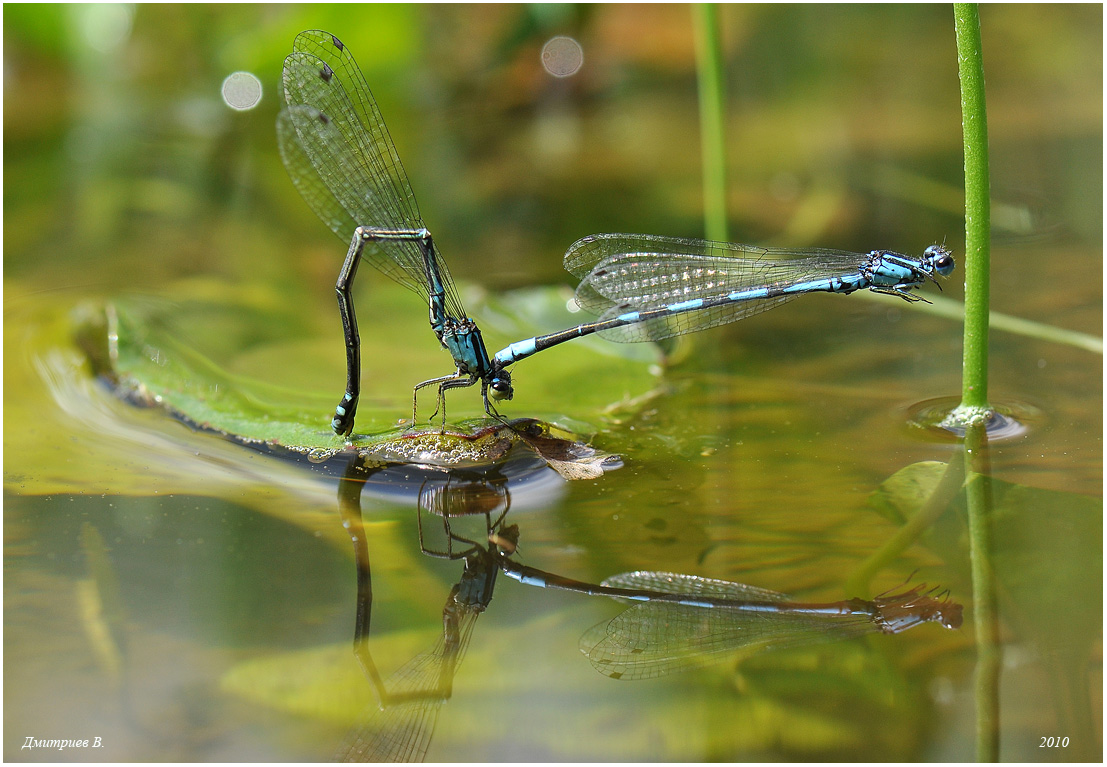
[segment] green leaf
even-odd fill
[[[201,348],[228,355],[235,352],[218,343],[230,333],[244,346],[250,325],[269,328],[268,316],[249,307],[199,301],[171,306],[115,303],[83,308],[76,319],[75,335],[94,373],[111,383],[117,396],[136,405],[157,408],[197,430],[212,432],[241,443],[304,454],[316,462],[348,454],[351,446],[333,435],[329,426],[329,400],[269,381],[229,372]],[[485,418],[462,420],[448,430],[432,426],[414,431],[393,407],[377,405],[370,391],[358,411],[358,434],[351,444],[365,459],[380,463],[414,461],[452,466],[483,465],[502,459],[511,449],[524,445],[545,458],[551,466],[571,480],[600,476],[608,456],[573,440],[572,432],[532,419],[518,419],[506,425]],[[625,388],[616,396],[602,394],[599,385],[620,373],[640,386],[650,379],[640,363],[597,354],[590,345],[583,344],[563,354],[549,387],[558,387],[560,401],[570,401],[576,388],[595,408],[627,394]],[[550,291],[530,291],[513,297],[522,306],[547,308],[534,316],[556,315],[551,306],[565,304]],[[204,338],[215,338],[216,343],[192,344],[180,329],[185,327],[202,328]],[[365,346],[365,359],[391,359],[403,355]],[[433,352],[433,335],[424,330],[422,339]],[[376,333],[372,338],[378,346],[390,340]],[[517,332],[534,332],[523,323],[516,322]],[[375,375],[366,382],[374,390],[380,382]],[[453,397],[463,401],[463,392]]]

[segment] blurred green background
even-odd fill
[[[322,28],[343,38],[372,86],[430,228],[493,348],[551,326],[517,328],[534,286],[572,287],[560,255],[578,237],[604,230],[702,236],[703,209],[694,41],[689,7],[676,5],[4,5],[5,589],[5,758],[88,760],[89,751],[20,750],[24,737],[109,737],[105,760],[326,759],[358,710],[331,711],[335,687],[308,702],[300,652],[331,646],[359,705],[370,699],[349,652],[353,577],[332,487],[144,413],[134,414],[93,387],[71,341],[73,307],[105,299],[151,306],[160,331],[197,350],[234,387],[281,397],[326,424],[345,370],[333,286],[345,249],[298,197],[279,160],[274,132],[282,60],[301,29]],[[594,483],[573,483],[534,502],[521,531],[526,562],[584,579],[640,568],[693,572],[819,598],[838,599],[841,582],[898,528],[865,504],[880,482],[916,461],[948,459],[952,447],[907,432],[905,407],[959,391],[959,324],[861,297],[818,297],[696,338],[661,386],[583,376],[552,351],[520,365],[513,414],[579,419],[628,465]],[[881,584],[890,588],[912,573],[951,588],[970,618],[959,634],[934,627],[809,655],[769,654],[717,672],[622,685],[595,674],[575,649],[575,637],[613,608],[505,584],[480,624],[429,753],[430,759],[724,759],[964,760],[973,754],[971,607],[962,539],[953,525],[907,553]],[[961,130],[952,9],[942,5],[724,6],[728,218],[735,241],[917,253],[935,241],[963,254]],[[1004,484],[1006,596],[1001,756],[1010,760],[1101,759],[1102,358],[1087,351],[997,331],[992,337],[993,399],[1035,414],[1024,437],[992,447],[992,469]],[[993,309],[1096,336],[1102,329],[1102,6],[1018,4],[981,8],[993,172]],[[432,640],[458,566],[419,557],[410,505],[374,505],[371,528],[381,633],[396,667]],[[448,372],[418,303],[363,269],[356,294],[374,405],[404,417],[412,382]],[[542,45],[557,34],[578,40],[585,60],[576,76],[555,79],[541,67]],[[239,113],[224,105],[219,86],[235,70],[255,73],[264,90],[257,108]],[[102,532],[125,619],[93,609],[88,582],[107,594],[101,549],[84,524]],[[479,398],[455,392],[450,415],[479,413]],[[597,388],[599,400],[632,403],[608,414],[574,390]],[[274,663],[264,682],[242,673],[258,657]],[[1039,749],[1039,736],[1070,736],[1068,749]],[[960,270],[942,288],[958,299]]]
[[[700,232],[702,211],[693,39],[686,6],[345,6],[340,9],[268,6],[90,6],[15,5],[6,9],[5,170],[5,263],[8,279],[96,286],[147,288],[189,275],[217,275],[232,281],[330,286],[340,254],[289,184],[274,150],[281,61],[300,28],[322,28],[340,35],[353,51],[376,94],[428,222],[456,274],[493,289],[566,280],[558,260],[568,243],[595,231],[640,231],[692,237]],[[917,251],[936,238],[959,250],[960,119],[948,8],[924,6],[740,7],[724,11],[731,236],[742,241]],[[1020,216],[996,214],[999,243],[1021,234],[1099,241],[1098,167],[1100,123],[1099,18],[1093,6],[1031,6],[989,8],[983,17],[996,201],[1015,207]],[[555,79],[538,66],[542,44],[557,33],[580,39],[586,63],[575,77]],[[219,98],[222,79],[238,69],[255,73],[264,85],[263,101],[252,111],[234,113]],[[997,268],[996,309],[1028,313],[1010,302],[1034,293],[1018,282],[1045,273],[1019,261],[1018,268]],[[35,268],[48,265],[59,275],[47,280]],[[316,290],[320,307],[332,300],[325,290]]]

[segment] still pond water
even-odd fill
[[[432,230],[492,348],[571,323],[559,253],[581,235],[608,230],[696,236],[702,221],[693,37],[687,8],[380,7],[358,10],[143,6],[116,17],[99,10],[5,8],[5,758],[12,760],[325,760],[407,719],[377,713],[373,689],[352,649],[360,589],[350,531],[364,525],[362,571],[371,570],[370,659],[395,694],[412,658],[432,664],[416,681],[436,688],[421,711],[427,760],[967,760],[976,748],[974,615],[964,501],[956,492],[936,521],[866,579],[857,575],[894,537],[959,453],[959,444],[908,426],[913,407],[960,392],[961,324],[892,300],[817,295],[660,351],[599,341],[553,349],[519,365],[507,417],[548,421],[614,458],[568,481],[529,447],[478,446],[474,468],[351,464],[348,454],[297,459],[198,429],[222,414],[195,403],[232,403],[242,429],[295,421],[323,445],[343,380],[343,350],[331,289],[345,247],[311,216],[282,171],[274,134],[280,63],[297,31],[319,27],[340,34],[366,70]],[[914,252],[942,240],[960,257],[960,124],[951,12],[945,6],[728,8],[725,13],[731,237],[741,241]],[[1102,356],[1083,347],[995,330],[991,347],[992,399],[1015,408],[1028,429],[987,449],[1002,655],[998,705],[1002,760],[1100,760],[1102,745]],[[983,14],[996,210],[992,295],[995,310],[1098,337],[1102,323],[1102,8],[988,6]],[[829,636],[763,652],[740,649],[659,679],[613,679],[597,672],[578,648],[583,634],[627,608],[605,597],[536,588],[486,570],[476,609],[457,609],[453,586],[477,589],[457,554],[478,544],[534,568],[591,583],[636,569],[691,574],[783,592],[805,602],[835,602],[926,582],[966,609],[960,630],[929,623],[897,635]],[[411,384],[449,371],[417,299],[364,269],[357,293],[365,372],[359,430],[391,430],[409,413]],[[191,423],[99,379],[88,350],[107,347],[104,317],[118,317],[120,358],[150,390],[186,402]],[[257,73],[265,93],[257,110],[233,114],[217,101],[221,79],[239,68]],[[585,64],[574,78],[554,79],[541,68],[541,44],[559,34],[580,40]],[[478,429],[479,394],[467,389],[450,394],[450,422]],[[100,739],[101,749],[23,748],[31,741]],[[960,299],[961,263],[943,297]]]

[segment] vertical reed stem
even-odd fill
[[[988,335],[990,280],[990,192],[987,121],[979,13],[976,4],[955,4],[955,22],[963,120],[966,204],[965,303],[962,403],[958,409],[967,421],[983,416],[988,407]]]
[[[692,9],[696,40],[697,70],[698,74],[704,197],[705,234],[708,240],[729,241],[726,205],[725,96],[725,80],[719,28],[719,9],[715,3],[693,4]]]
[[[1000,652],[991,541],[992,507],[987,463],[988,375],[989,266],[990,256],[990,194],[987,123],[979,11],[977,4],[954,4],[954,12],[962,106],[965,161],[966,219],[966,307],[964,337],[962,402],[951,416],[966,426],[964,447],[967,467],[965,489],[970,541],[974,623],[977,654],[975,677],[976,759],[982,762],[999,761],[999,694]]]

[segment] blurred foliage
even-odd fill
[[[326,232],[292,188],[275,150],[281,64],[299,30],[320,27],[341,36],[367,74],[430,227],[492,347],[569,324],[561,252],[578,237],[603,230],[698,236],[702,210],[692,28],[687,7],[672,5],[9,5],[4,5],[5,529],[5,729],[42,733],[43,723],[114,724],[113,760],[319,759],[331,740],[291,713],[268,720],[214,688],[236,673],[285,713],[311,698],[292,652],[330,646],[351,627],[349,536],[336,520],[334,486],[122,403],[96,384],[72,339],[74,306],[119,304],[166,366],[156,373],[246,395],[254,414],[281,411],[324,432],[344,374],[333,286],[346,246]],[[818,598],[842,598],[834,590],[898,525],[863,510],[870,490],[902,466],[943,458],[946,450],[899,429],[902,405],[948,392],[956,381],[957,327],[875,303],[827,297],[696,337],[656,388],[647,346],[582,345],[541,354],[518,367],[519,407],[531,415],[592,420],[596,444],[629,457],[619,473],[542,496],[522,536],[527,563],[586,579],[654,564]],[[965,759],[970,652],[962,631],[882,638],[823,655],[766,654],[727,671],[626,686],[597,676],[573,648],[580,625],[555,609],[558,597],[505,588],[477,625],[473,649],[435,737],[452,758],[682,758]],[[951,11],[935,4],[725,7],[729,223],[735,240],[914,252],[937,240],[962,253],[960,125]],[[982,7],[998,233],[992,285],[995,309],[1098,335],[1102,319],[1102,7],[1010,4]],[[1026,439],[992,447],[1011,573],[1011,666],[1005,670],[1005,760],[1043,758],[1030,744],[1046,722],[1096,731],[1101,703],[1087,693],[1098,672],[1094,611],[1070,602],[1048,628],[1052,596],[1095,600],[1102,567],[1092,508],[1056,490],[1098,493],[1102,485],[1102,365],[1084,352],[995,333],[993,387],[1031,401],[1046,415]],[[357,286],[371,413],[404,418],[412,383],[446,371],[418,301],[370,273]],[[429,640],[451,577],[414,550],[411,509],[381,503],[367,522],[378,586],[402,617],[378,627],[400,663]],[[956,538],[911,547],[883,587],[919,568],[929,581],[956,573]],[[539,66],[543,41],[563,33],[581,42],[586,64],[574,78],[554,79]],[[264,98],[252,112],[223,107],[219,84],[236,69],[258,75]],[[479,398],[452,392],[451,417],[479,414]],[[103,674],[119,657],[122,685],[111,687]],[[80,531],[90,519],[102,536],[106,552]],[[122,607],[116,610],[109,565],[116,567]],[[347,655],[346,688],[362,683]],[[1064,642],[1070,619],[1081,641]]]

